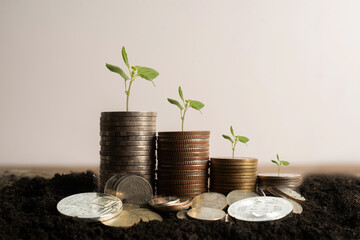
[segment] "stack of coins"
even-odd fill
[[[258,160],[255,158],[234,158],[236,159],[228,158],[211,158],[210,179],[210,190],[213,191],[222,193],[227,194],[233,190],[248,190],[255,191],[256,182],[257,174],[257,170]]]
[[[157,185],[157,193],[163,195],[170,196],[193,197],[208,190],[208,174],[209,152],[209,145],[210,131],[189,131],[187,132],[159,132],[158,141],[158,165],[157,176],[158,180]]]
[[[270,173],[266,173],[258,175],[259,185],[260,186],[266,187],[271,186],[283,186],[291,188],[295,188],[299,186],[302,182],[302,176],[299,174],[279,174],[281,175]]]
[[[156,156],[156,112],[102,112],[100,120],[100,133],[101,139],[100,144],[101,148],[100,155],[101,160],[100,165],[100,180],[99,189],[102,191],[108,179],[114,175],[119,174],[129,174],[141,176],[147,180],[153,185],[154,181],[154,176]]]

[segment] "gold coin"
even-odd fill
[[[104,225],[112,227],[116,227],[127,228],[131,227],[136,224],[140,222],[140,218],[136,213],[126,210],[124,210],[120,212],[120,214],[113,218],[109,220],[105,221],[101,221]]]
[[[144,208],[136,208],[138,209],[133,209],[129,211],[136,213],[139,216],[143,222],[147,222],[156,220],[157,221],[163,221],[162,217],[158,214],[148,209]]]
[[[216,221],[225,219],[226,214],[223,210],[214,208],[206,207],[199,207],[197,208],[193,208],[188,211],[187,214],[188,217],[199,220],[212,221]]]

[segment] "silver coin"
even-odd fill
[[[156,133],[156,131],[101,131],[100,134],[100,136],[104,136],[121,137],[138,136],[151,136],[155,137]]]
[[[74,217],[87,221],[96,221],[107,220],[114,217],[119,214],[122,210],[123,206],[122,201],[118,198],[114,196],[108,194],[102,193],[89,192],[87,193],[82,193],[69,196],[65,198],[58,202],[57,206],[57,210],[62,214],[67,216]]]
[[[182,210],[178,212],[177,213],[176,215],[178,219],[188,219],[187,216],[187,211],[189,210]]]
[[[148,203],[150,205],[154,207],[157,206],[170,206],[175,205],[179,203],[180,203],[180,198],[175,196],[167,196],[165,197],[156,197],[151,199]]]
[[[123,132],[140,131],[156,131],[156,126],[135,126],[131,127],[126,126],[116,127],[104,126],[100,126],[100,130],[103,131],[113,131],[117,133],[118,132]]]
[[[247,198],[260,196],[258,194],[252,191],[246,190],[234,190],[229,193],[226,198],[227,198],[227,203],[229,206],[234,203],[238,201]]]
[[[151,186],[149,182],[145,179],[142,177],[134,175],[129,175],[124,178],[119,180],[116,184],[116,196],[121,199],[124,203],[129,203],[142,205],[147,203],[152,199],[152,195],[153,191]]]
[[[225,219],[226,214],[223,210],[214,208],[206,207],[196,207],[198,208],[194,208],[190,209],[187,213],[187,216],[194,219],[209,221],[216,221]]]
[[[293,206],[290,202],[285,199],[276,197],[254,197],[240,200],[232,204],[228,209],[228,214],[232,217],[238,220],[247,221],[257,222],[264,221],[271,221],[280,219],[288,215],[293,210]]]
[[[126,127],[143,126],[156,126],[156,122],[140,121],[111,121],[113,122],[107,121],[101,121],[100,124],[100,126],[103,126],[108,127],[106,126],[113,127]]]
[[[143,222],[156,221],[163,221],[162,217],[158,214],[148,209],[144,208],[139,208],[135,209],[130,210],[135,213],[140,217]]]
[[[156,117],[150,117],[152,116],[146,117],[135,117],[137,116],[131,117],[132,116],[128,117],[127,116],[121,117],[117,117],[107,116],[105,117],[100,117],[100,122],[104,123],[105,122],[122,122],[135,121],[140,122],[138,121],[145,122],[156,122]]]
[[[193,198],[192,203],[192,207],[195,208],[202,207],[206,207],[220,209],[224,209],[227,205],[227,200],[225,196],[223,194],[214,192],[205,192]]]
[[[299,193],[290,188],[282,186],[277,186],[272,188],[279,194],[295,201],[302,202],[304,202],[306,199]]]
[[[293,210],[292,212],[296,214],[301,214],[303,211],[303,209],[301,205],[297,202],[293,200],[289,199],[287,199],[293,206]]]
[[[111,219],[101,221],[104,225],[112,227],[116,227],[127,228],[131,227],[136,224],[140,222],[140,217],[135,213],[131,211],[125,210],[123,210],[115,217]]]

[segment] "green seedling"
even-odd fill
[[[281,165],[288,166],[290,163],[288,161],[280,160],[278,153],[277,156],[277,161],[275,160],[271,160],[272,162],[278,166],[278,176],[280,176],[280,171]]]
[[[123,47],[122,50],[122,57],[125,64],[129,72],[130,76],[130,78],[120,67],[106,63],[106,67],[111,71],[115,73],[118,73],[125,81],[125,93],[127,97],[126,98],[126,111],[128,111],[129,101],[130,91],[132,84],[137,77],[140,77],[151,82],[152,82],[155,87],[155,85],[153,81],[159,74],[157,71],[151,68],[138,66],[132,66],[130,67],[125,47]]]
[[[199,111],[201,114],[201,110],[205,105],[199,101],[187,99],[187,100],[184,99],[182,90],[180,86],[179,85],[178,92],[183,104],[181,104],[176,100],[168,98],[167,99],[170,103],[177,106],[180,110],[180,115],[182,122],[181,126],[181,130],[184,131],[184,125],[185,115],[186,111],[190,108],[192,108]]]
[[[230,131],[233,138],[230,137],[230,136],[223,134],[222,135],[223,137],[231,142],[232,146],[232,158],[234,159],[235,148],[237,143],[240,142],[244,143],[246,146],[249,139],[247,137],[243,136],[236,135],[235,136],[234,131],[232,126],[230,126]]]

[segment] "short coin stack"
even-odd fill
[[[193,197],[208,190],[208,174],[209,152],[209,145],[210,131],[189,131],[187,132],[159,132],[158,141],[158,167],[157,176],[158,180],[157,185],[157,190],[158,194],[170,196]]]
[[[211,158],[210,177],[210,190],[216,192],[227,194],[233,190],[248,190],[255,191],[257,173],[257,169],[258,161],[256,158]]]
[[[100,122],[100,133],[101,139],[100,143],[101,147],[100,156],[101,160],[100,165],[100,190],[103,190],[106,182],[109,178],[116,174],[132,174],[142,176],[152,184],[154,183],[154,175],[156,156],[155,152],[156,148],[156,112],[102,112]]]
[[[281,175],[270,173],[265,173],[263,174],[258,174],[259,186],[267,187],[274,186],[283,186],[291,188],[295,188],[299,186],[302,182],[302,178],[300,174],[279,174]]]

